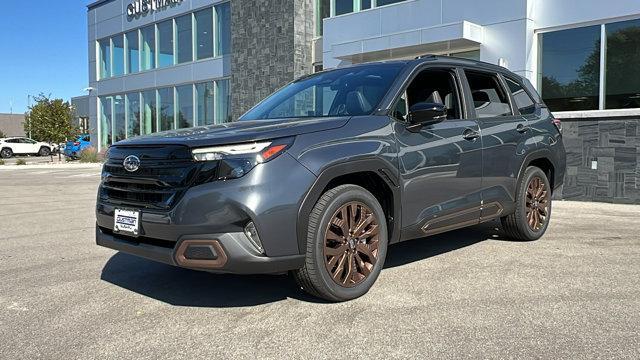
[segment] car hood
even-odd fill
[[[254,121],[239,121],[217,125],[205,126],[168,131],[138,137],[118,142],[115,146],[174,145],[183,145],[191,147],[198,147],[248,142],[280,138],[339,128],[348,123],[349,117],[336,117],[334,118],[312,118],[274,119]]]

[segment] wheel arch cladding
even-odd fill
[[[380,160],[372,159],[338,164],[325,169],[308,192],[303,201],[298,214],[297,229],[298,245],[302,254],[306,249],[307,231],[310,212],[322,195],[328,190],[341,185],[350,184],[360,186],[372,193],[382,207],[385,213],[388,230],[389,244],[399,241],[401,225],[397,222],[401,219],[400,189],[398,183],[397,169],[391,169]]]
[[[552,162],[548,158],[544,157],[541,157],[530,160],[525,169],[531,166],[539,167],[546,175],[549,181],[552,193],[553,193],[555,186],[555,168]]]

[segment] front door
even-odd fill
[[[403,198],[402,211],[403,239],[416,238],[478,223],[480,216],[480,196],[482,169],[482,150],[479,126],[475,120],[468,120],[461,96],[461,83],[454,69],[444,68],[423,70],[413,79],[394,107],[393,116],[400,121],[395,122],[395,134],[397,138]],[[439,123],[411,130],[407,127],[406,116],[415,105],[420,103],[440,103],[445,105],[448,110],[447,119]]]

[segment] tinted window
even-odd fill
[[[319,73],[301,79],[286,86],[266,99],[242,117],[241,120],[251,120],[281,118],[304,117],[351,116],[365,115],[371,113],[380,102],[404,65],[399,63],[390,63],[388,64],[364,65]]]
[[[506,78],[506,81],[513,98],[517,107],[522,115],[526,115],[535,113],[535,104],[529,95],[522,86],[512,79]]]
[[[606,43],[607,48],[606,53],[606,89],[605,108],[610,109],[633,108],[640,108],[640,73],[637,69],[640,62],[640,19],[605,25],[607,38]]]
[[[173,20],[169,20],[158,24],[157,28],[158,40],[158,67],[163,67],[170,66],[174,64],[174,54],[173,31]]]
[[[470,71],[466,71],[466,75],[472,95],[477,117],[483,118],[509,116],[513,114],[509,104],[508,97],[501,85],[496,75]]]
[[[192,17],[189,13],[189,15],[183,16],[176,19],[177,50],[177,62],[181,63],[193,61],[192,23]]]
[[[566,30],[542,34],[540,39],[541,47],[540,80],[539,82],[542,96],[546,104],[554,111],[595,110],[599,108],[600,48],[601,27],[599,25],[575,29]]]

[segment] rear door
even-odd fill
[[[520,89],[508,85],[505,79],[499,73],[468,69],[465,73],[475,118],[479,125],[482,133],[483,152],[482,157],[482,204],[481,221],[490,220],[514,209],[518,175],[528,148],[537,146],[534,142],[529,142],[531,131],[526,118],[521,115],[514,101],[521,96]]]
[[[481,163],[481,144],[478,123],[473,119],[469,119],[466,109],[458,70],[454,68],[430,67],[417,73],[395,104],[393,114],[395,119],[394,130],[397,140],[399,156],[399,167],[403,192],[402,209],[403,239],[412,239],[478,223],[480,215]],[[406,116],[411,108],[418,103],[442,103],[448,108],[447,120],[412,131],[407,128]]]

